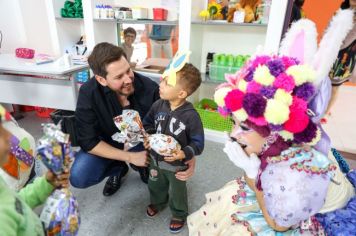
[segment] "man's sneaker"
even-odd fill
[[[110,196],[117,192],[121,186],[121,182],[124,176],[125,178],[129,170],[126,164],[124,168],[121,172],[120,175],[116,176],[110,176],[107,181],[104,187],[103,191],[103,195],[106,196]]]

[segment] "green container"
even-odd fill
[[[225,118],[222,116],[216,111],[211,111],[204,109],[207,106],[211,108],[216,109],[217,105],[213,100],[204,98],[199,103],[195,104],[195,108],[200,116],[204,128],[219,131],[226,131],[230,132],[232,128],[233,124],[233,123],[230,118]]]

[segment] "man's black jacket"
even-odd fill
[[[118,142],[112,140],[111,136],[118,131],[118,130],[114,123],[113,118],[122,114],[123,107],[120,104],[115,93],[107,87],[104,87],[97,82],[95,78],[93,78],[80,87],[75,116],[76,134],[79,145],[83,150],[87,152],[94,148],[101,140],[106,142],[111,145],[121,149],[123,149],[123,144],[119,144]],[[157,84],[150,79],[137,73],[134,73],[135,77],[133,84],[135,89],[133,94],[128,97],[130,104],[130,108],[138,111],[142,119],[147,113],[154,102],[159,99],[159,88]]]

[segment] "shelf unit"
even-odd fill
[[[48,0],[44,2],[46,3],[48,19],[50,24],[50,32],[52,41],[52,45],[54,53],[57,56],[61,55],[67,51],[72,51],[75,43],[79,40],[81,36],[86,34],[85,30],[84,19],[80,18],[62,18],[60,15],[60,9],[64,7],[65,0]]]

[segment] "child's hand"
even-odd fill
[[[183,160],[185,157],[185,155],[183,151],[181,150],[179,150],[179,151],[175,153],[171,156],[168,156],[163,159],[168,162],[172,162],[178,160]]]
[[[146,137],[144,137],[144,142],[143,143],[144,147],[146,150],[150,150],[151,148],[150,149],[149,139]]]
[[[68,169],[64,171],[65,172],[59,175],[55,175],[53,172],[49,171],[46,174],[46,180],[55,188],[68,188],[69,186],[69,178],[70,174]]]

